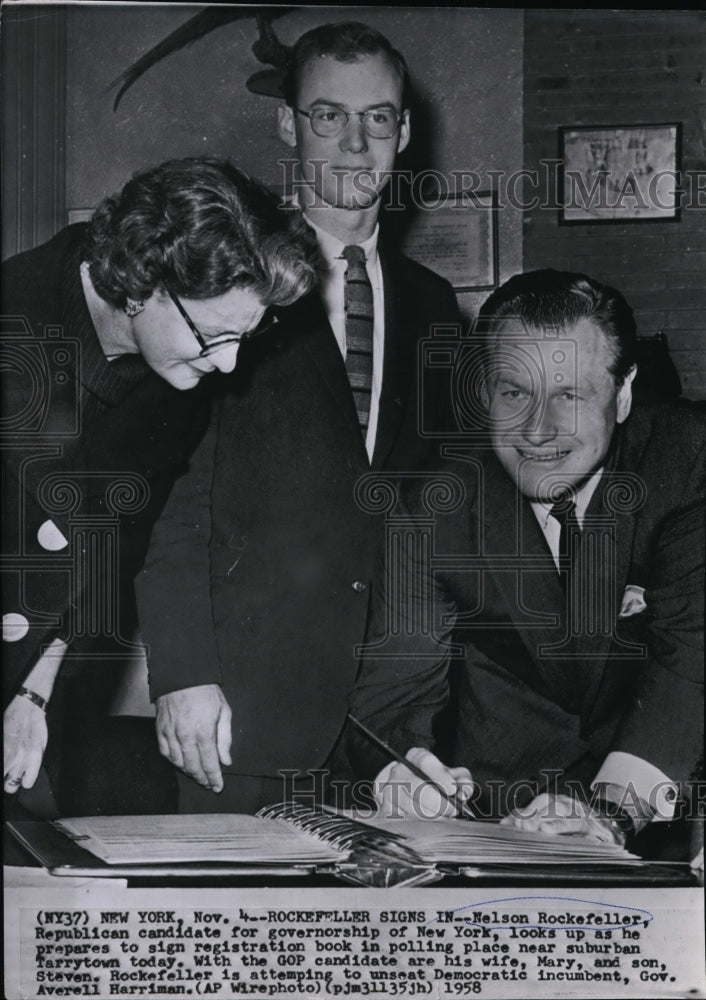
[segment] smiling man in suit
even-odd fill
[[[487,446],[456,446],[438,471],[459,499],[434,514],[433,531],[428,528],[430,491],[409,490],[404,508],[410,529],[428,540],[386,575],[403,583],[379,597],[368,640],[371,647],[351,702],[354,714],[387,739],[449,791],[474,792],[481,816],[503,816],[520,828],[559,833],[580,832],[616,842],[650,823],[673,818],[677,801],[688,794],[702,748],[703,588],[706,429],[703,414],[687,407],[641,406],[632,400],[636,338],[633,315],[621,294],[580,274],[544,270],[516,276],[491,295],[481,311],[478,328],[483,348],[481,393],[487,414]],[[403,764],[392,764],[378,774],[380,802],[408,813],[441,806],[430,787],[420,785]],[[433,722],[452,691],[452,737],[446,765],[434,755]],[[358,767],[372,775],[384,762],[353,737]],[[449,663],[453,645],[466,662],[456,684],[450,684]]]
[[[344,22],[313,29],[296,43],[284,87],[286,102],[279,110],[279,135],[297,154],[295,197],[316,233],[321,254],[321,289],[282,316],[281,332],[244,352],[239,377],[226,380],[211,431],[193,460],[191,473],[179,482],[153,537],[152,550],[139,585],[140,613],[161,750],[187,777],[180,776],[180,807],[184,812],[250,810],[284,796],[282,769],[302,770],[309,791],[308,769],[327,768],[344,723],[347,696],[356,674],[355,645],[363,640],[375,550],[375,524],[355,500],[356,482],[372,469],[403,471],[419,467],[430,455],[430,438],[419,429],[421,392],[432,432],[440,425],[450,400],[418,377],[418,346],[435,325],[458,322],[455,300],[450,284],[385,244],[377,228],[383,193],[398,154],[409,143],[406,63],[385,37],[364,25]]]

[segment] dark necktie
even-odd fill
[[[550,511],[551,516],[560,523],[560,531],[558,551],[560,563],[567,567],[567,573],[561,573],[561,584],[577,597],[576,588],[578,580],[577,574],[580,548],[581,530],[576,514],[576,506],[569,494],[565,494],[555,502]]]
[[[571,556],[569,545],[572,537],[580,538],[580,526],[576,514],[576,505],[569,495],[565,494],[557,500],[551,508],[550,513],[560,525],[560,533],[558,550],[560,558]]]
[[[342,256],[348,263],[345,274],[344,297],[346,348],[346,369],[353,393],[360,426],[364,439],[367,435],[372,387],[373,361],[373,326],[374,322],[372,289],[365,266],[365,254],[359,245],[349,245],[344,248]]]

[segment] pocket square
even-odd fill
[[[619,618],[626,618],[640,613],[646,609],[646,603],[644,599],[645,588],[635,585],[627,585],[624,592],[620,609]]]

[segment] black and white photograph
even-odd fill
[[[310,6],[3,0],[0,9],[2,132],[3,819],[5,995],[12,1000],[46,997],[348,997],[629,998],[706,997],[703,884],[703,665],[706,457],[706,15],[696,10],[612,10],[407,6]]]

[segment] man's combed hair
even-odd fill
[[[229,162],[206,157],[170,161],[138,173],[117,194],[104,200],[95,211],[90,224],[85,253],[93,286],[103,299],[121,309],[128,299],[145,300],[160,286],[186,298],[203,299],[219,296],[236,287],[254,291],[265,305],[286,306],[311,289],[316,282],[317,240],[299,212],[281,207],[276,197]]]
[[[601,329],[612,345],[614,357],[609,369],[618,385],[622,383],[636,361],[636,326],[633,313],[623,296],[615,289],[601,284],[583,274],[545,269],[515,275],[489,296],[479,312],[477,329],[491,342],[493,333],[504,320],[515,319],[530,331],[551,328],[559,329],[572,326],[583,319],[591,320]]]
[[[322,25],[302,35],[294,45],[283,79],[283,91],[286,102],[291,107],[296,106],[298,91],[302,69],[313,59],[324,57],[332,58],[340,62],[354,62],[362,58],[380,53],[385,55],[400,78],[402,85],[402,102],[404,108],[408,93],[409,81],[407,65],[404,58],[379,31],[359,22],[342,22]]]

